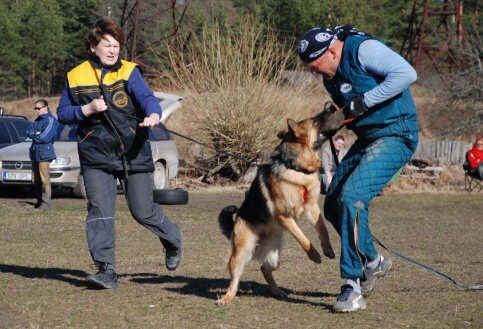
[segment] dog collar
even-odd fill
[[[287,169],[291,169],[305,174],[308,175],[315,173],[315,171],[310,171],[304,168],[301,168],[297,166],[290,165],[286,165]]]

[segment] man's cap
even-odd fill
[[[323,28],[317,27],[307,31],[302,38],[298,47],[298,53],[300,58],[304,64],[307,64],[314,61],[323,55],[327,50],[334,42],[336,40],[334,31],[328,28]]]

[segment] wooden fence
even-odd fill
[[[424,160],[438,166],[451,165],[461,165],[465,160],[466,152],[472,149],[473,143],[469,142],[455,141],[420,141],[416,151],[412,158],[417,159]]]

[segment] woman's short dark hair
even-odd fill
[[[120,25],[111,19],[106,17],[103,17],[95,23],[94,27],[90,31],[85,37],[85,43],[86,51],[88,55],[92,54],[91,45],[97,46],[106,34],[112,36],[115,40],[119,42],[121,47],[125,44],[125,34],[122,29]]]

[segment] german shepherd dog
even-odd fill
[[[318,203],[320,191],[319,169],[320,161],[315,151],[323,145],[318,138],[326,113],[322,112],[316,116],[297,122],[287,119],[288,129],[277,134],[281,141],[271,156],[270,163],[259,167],[257,175],[250,188],[241,207],[227,206],[220,213],[218,219],[222,233],[232,241],[228,265],[231,277],[230,285],[225,296],[217,300],[216,305],[228,305],[236,295],[240,279],[245,265],[252,257],[260,261],[262,272],[272,293],[279,298],[284,298],[288,295],[278,287],[271,273],[279,267],[283,230],[290,232],[300,244],[311,260],[316,263],[322,263],[320,254],[297,225],[299,218],[306,217],[316,227],[325,257],[335,257]],[[236,212],[236,220],[232,218]]]

